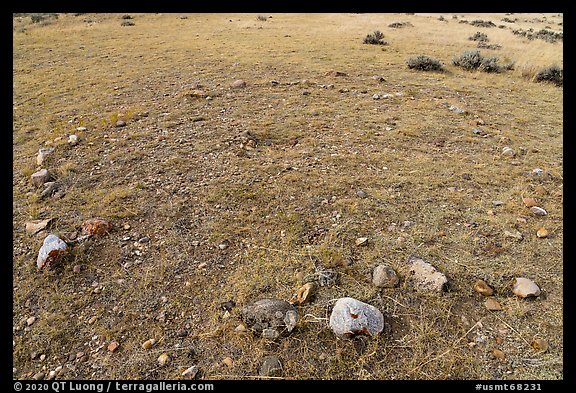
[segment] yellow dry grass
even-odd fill
[[[15,16],[13,39],[13,195],[14,365],[17,378],[31,377],[43,366],[30,353],[46,353],[48,370],[64,365],[61,378],[110,379],[179,379],[183,370],[197,363],[204,379],[257,379],[262,356],[275,353],[282,362],[284,379],[563,379],[563,88],[530,80],[536,71],[554,64],[563,67],[562,44],[515,37],[509,28],[478,28],[457,21],[481,19],[520,28],[561,30],[562,14],[514,14],[515,24],[501,22],[505,14],[445,14],[391,14],[274,14],[264,22],[254,14],[201,14],[132,14],[135,26],[121,26],[121,14],[64,14],[51,24],[30,24],[29,18]],[[301,320],[292,335],[272,342],[237,330],[241,306],[261,297],[291,298],[302,283],[297,273],[312,274],[318,262],[339,272],[338,284],[321,288],[312,302],[299,308]],[[59,217],[54,231],[65,235],[96,215],[113,221],[116,229],[106,237],[80,244],[58,270],[38,273],[33,262],[44,237],[26,235],[23,224],[30,219]],[[335,298],[352,296],[381,308],[385,316],[386,330],[377,338],[336,339],[326,323]],[[477,46],[468,38],[479,30],[503,48],[480,52],[517,64],[514,70],[496,74],[466,71],[451,65],[452,57]],[[450,287],[446,294],[422,293],[411,285],[404,261],[411,254],[422,256],[448,275]],[[36,152],[47,145],[57,148],[45,163],[67,184],[63,199],[40,199],[28,178],[36,169]],[[531,302],[515,298],[510,291],[510,280],[517,275],[535,280],[545,294]],[[370,281],[373,267],[385,261],[398,271],[401,281],[397,288],[376,289]],[[477,278],[484,278],[494,289],[504,311],[490,313],[472,287]],[[408,70],[406,60],[424,53],[444,63],[445,73]],[[525,196],[536,197],[549,215],[534,217],[521,202]],[[363,45],[363,38],[377,29],[384,33],[388,46]],[[534,337],[545,337],[551,348],[537,353],[529,344]],[[113,339],[122,345],[115,353],[95,349]],[[259,142],[249,150],[240,143],[248,130]],[[164,351],[173,357],[169,367],[159,367],[155,360]],[[230,299],[238,305],[226,316],[220,305]],[[150,337],[160,341],[150,352],[140,346]],[[503,234],[517,228],[524,236],[522,242]],[[248,82],[244,90],[229,87],[236,78]],[[502,147],[513,146],[516,158],[503,157]],[[396,29],[387,27],[392,22],[410,22],[412,26]],[[551,233],[545,240],[535,236],[542,225]],[[503,362],[491,355],[496,347],[507,355]],[[91,351],[86,363],[69,356]],[[369,237],[368,246],[354,246],[357,237]],[[81,138],[75,147],[66,142],[73,132]],[[28,329],[24,320],[32,314],[39,320]],[[528,176],[535,167],[544,169],[543,177]],[[461,115],[448,110],[452,104],[467,111]],[[231,368],[221,361],[228,356],[235,360]],[[373,99],[373,94],[392,94],[391,98]],[[126,120],[127,127],[114,128],[117,120]],[[367,192],[367,199],[356,196],[358,188]],[[489,137],[472,133],[480,127]],[[151,243],[136,242],[147,235]]]

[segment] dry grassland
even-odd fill
[[[510,28],[561,30],[562,14],[514,14],[517,23],[503,23],[504,14],[453,15],[414,14],[273,14],[264,22],[252,14],[132,14],[134,26],[122,26],[121,14],[62,14],[52,23],[31,24],[28,17],[13,18],[13,350],[14,378],[26,378],[61,367],[56,379],[180,379],[184,368],[199,365],[198,379],[256,379],[263,356],[278,355],[285,379],[563,379],[563,88],[531,80],[539,69],[562,63],[563,44],[514,36]],[[300,322],[291,335],[272,341],[234,330],[240,323],[239,309],[249,302],[266,296],[289,300],[318,263],[339,273],[339,282],[321,289],[311,303],[299,306]],[[30,236],[23,230],[27,220],[57,217],[49,232],[66,236],[91,217],[102,217],[115,224],[110,235],[79,244],[56,270],[37,271],[35,259],[46,233]],[[327,325],[334,298],[351,296],[380,308],[387,324],[381,336],[338,340]],[[452,65],[452,58],[477,44],[467,39],[479,30],[503,48],[480,51],[515,63],[514,70],[498,73],[468,72]],[[422,292],[412,285],[404,262],[413,253],[426,259],[447,275],[450,285],[445,294]],[[65,186],[65,197],[41,199],[30,181],[39,147],[56,147],[42,166],[53,171]],[[399,287],[378,289],[371,282],[371,269],[382,261],[392,265],[401,278]],[[543,291],[537,299],[519,299],[510,292],[513,277],[530,277]],[[446,72],[426,72],[407,69],[406,60],[423,53],[442,61]],[[492,313],[472,285],[480,277],[492,286],[503,309]],[[549,215],[536,217],[522,204],[522,197],[534,197]],[[383,32],[388,45],[364,45],[363,38],[377,29]],[[479,28],[457,21],[488,20],[508,28]],[[535,337],[547,340],[550,349],[537,352],[530,344]],[[160,368],[156,360],[163,351],[171,355],[171,364]],[[249,131],[258,144],[247,147],[242,134]],[[150,337],[159,341],[150,351],[141,347]],[[505,145],[516,150],[516,158],[501,155]],[[503,234],[516,229],[524,236],[521,241]],[[550,232],[548,238],[537,238],[536,231],[543,226]],[[237,78],[247,82],[245,89],[229,87]],[[220,305],[231,300],[237,305],[227,314]],[[357,237],[369,237],[367,246],[354,246]],[[77,146],[67,144],[69,134],[80,136]],[[389,28],[391,22],[410,22],[413,26]],[[113,339],[121,345],[114,353],[106,349]],[[534,168],[544,169],[541,177],[530,174]],[[389,98],[373,99],[373,94],[392,94]],[[461,107],[466,113],[454,113],[449,106]],[[115,128],[117,120],[126,120],[126,127]],[[494,356],[495,348],[505,353],[503,359]],[[30,327],[25,322],[31,315],[37,319]],[[487,137],[472,133],[479,127]],[[359,188],[369,195],[357,197]]]

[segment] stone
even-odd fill
[[[42,186],[47,182],[53,179],[53,177],[51,173],[46,169],[41,169],[31,175],[31,181],[34,186],[38,188]]]
[[[246,83],[244,80],[238,79],[240,80],[235,80],[231,85],[232,88],[245,88],[247,84]]]
[[[34,374],[32,378],[34,380],[43,380],[45,376],[45,373],[43,372],[39,372],[35,374]]]
[[[157,361],[160,366],[164,366],[168,364],[170,361],[171,360],[169,355],[167,353],[163,353],[158,357]]]
[[[42,165],[47,155],[48,155],[54,152],[55,149],[53,148],[40,148],[38,152],[37,159],[37,165],[40,166]]]
[[[114,341],[110,342],[107,348],[109,352],[115,352],[118,348],[120,345],[117,341]]]
[[[522,240],[523,239],[523,235],[517,230],[511,231],[505,230],[504,233],[505,236],[508,237],[514,238],[518,240]]]
[[[42,246],[39,251],[37,259],[37,266],[39,270],[46,268],[49,269],[59,263],[63,257],[67,254],[68,250],[67,244],[56,235],[50,234],[45,239]]]
[[[531,297],[535,297],[539,296],[541,292],[539,287],[531,280],[526,278],[516,278],[512,289],[513,293],[519,297],[524,298]]]
[[[542,227],[538,229],[536,234],[538,238],[544,238],[548,237],[548,231],[543,227]]]
[[[265,298],[256,301],[243,307],[241,311],[241,317],[247,326],[258,333],[262,334],[265,329],[270,329],[277,332],[280,335],[289,334],[295,328],[299,318],[298,310],[291,304],[285,300]]]
[[[356,193],[356,195],[360,198],[365,198],[369,195],[364,191],[362,190],[358,190]]]
[[[113,227],[112,223],[106,220],[99,218],[93,218],[95,219],[90,219],[86,221],[82,224],[82,235],[87,236],[102,236],[108,233]]]
[[[493,356],[499,360],[504,360],[505,358],[505,353],[502,351],[498,349],[494,349],[492,353],[493,353]]]
[[[264,357],[261,366],[259,370],[259,375],[267,377],[280,377],[282,374],[282,365],[279,358],[273,355]]]
[[[197,365],[193,365],[184,371],[181,375],[186,378],[189,379],[194,379],[199,371],[199,367]]]
[[[222,362],[228,367],[232,367],[234,362],[233,363],[233,359],[230,357],[225,357]]]
[[[475,291],[479,293],[484,296],[492,296],[493,294],[493,289],[484,281],[480,279],[475,282],[475,283],[473,287]]]
[[[504,156],[511,157],[515,157],[516,153],[513,149],[507,146],[503,148],[502,153]]]
[[[501,304],[492,297],[488,297],[485,301],[484,304],[487,309],[491,311],[497,311],[502,310],[502,308]]]
[[[345,297],[337,300],[330,315],[329,324],[333,332],[340,338],[349,338],[359,334],[366,334],[371,336],[375,336],[382,332],[384,325],[384,320],[382,312],[375,307],[371,305],[350,297]]]
[[[374,268],[372,275],[372,281],[375,286],[381,288],[392,288],[398,286],[399,281],[397,274],[393,268],[389,266],[384,264],[380,264]]]
[[[297,292],[295,296],[290,300],[291,305],[295,303],[300,304],[300,305],[310,301],[313,296],[317,290],[318,285],[314,282],[308,282],[300,287]]]
[[[77,126],[76,131],[81,132],[86,131],[87,129],[87,127],[81,126],[79,127],[78,128]]]
[[[421,258],[415,255],[409,256],[407,261],[410,266],[409,270],[413,280],[419,289],[422,290],[441,292],[445,290],[448,282],[447,277],[428,262]]]
[[[36,317],[32,316],[30,317],[26,320],[27,326],[31,326],[36,320]]]
[[[120,127],[124,127],[128,124],[123,120],[118,120],[115,125],[115,127],[120,128]]]
[[[355,245],[358,246],[363,246],[367,244],[368,240],[368,238],[366,237],[360,237],[355,240]]]
[[[47,229],[54,219],[55,218],[51,218],[49,219],[40,220],[36,220],[30,221],[25,223],[25,228],[26,232],[30,235],[33,235],[45,229]]]
[[[531,343],[531,345],[536,351],[541,352],[546,352],[549,348],[547,341],[541,338],[535,338]]]
[[[74,134],[71,134],[68,139],[68,143],[73,146],[75,146],[78,142],[78,136]]]
[[[152,348],[156,342],[156,340],[154,339],[148,339],[150,340],[146,340],[142,345],[142,348],[146,350],[148,350]]]
[[[542,208],[537,206],[534,206],[530,208],[530,209],[532,213],[538,216],[544,216],[548,214],[546,210]]]
[[[499,200],[496,200],[492,201],[493,206],[497,207],[498,206],[504,205],[504,202]]]
[[[538,203],[537,202],[535,199],[536,198],[529,197],[525,197],[527,198],[522,198],[522,201],[525,206],[531,208],[529,207],[537,206]]]
[[[276,329],[266,328],[267,329],[263,329],[262,334],[261,332],[262,337],[269,340],[273,340],[277,339],[280,335],[280,334]]]

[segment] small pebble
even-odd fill
[[[158,362],[160,366],[164,366],[168,364],[170,361],[170,357],[167,353],[163,353],[158,357],[157,362]]]
[[[355,245],[358,246],[362,246],[367,244],[368,238],[366,237],[360,237],[362,238],[357,238],[355,241]]]
[[[487,309],[491,311],[497,311],[502,310],[502,308],[501,304],[492,297],[488,297],[490,298],[487,298],[484,304]]]
[[[537,206],[534,206],[530,208],[531,212],[539,216],[543,216],[547,215],[547,211],[542,208]]]
[[[365,198],[369,195],[364,191],[362,190],[358,190],[356,193],[357,196],[361,198]]]
[[[477,280],[473,287],[475,291],[485,296],[489,296],[493,295],[493,289],[487,284],[482,280]]]
[[[107,348],[109,352],[115,352],[118,348],[121,345],[117,342],[115,341],[111,341]]]
[[[532,341],[531,345],[536,351],[540,352],[544,352],[548,350],[549,346],[546,340],[545,340],[541,338],[537,338]]]
[[[494,349],[493,352],[494,357],[500,360],[504,360],[505,358],[505,353],[502,351],[498,349]]]
[[[148,350],[152,348],[156,342],[156,340],[154,339],[149,339],[142,344],[142,348],[146,350]]]
[[[531,280],[526,278],[516,278],[512,290],[514,294],[522,298],[533,297],[539,296],[541,292],[539,287]]]
[[[536,234],[538,238],[544,238],[548,237],[548,231],[543,227],[542,227],[538,229]]]
[[[36,317],[33,316],[29,318],[26,321],[27,325],[30,326],[36,321]]]
[[[44,379],[45,375],[45,373],[43,372],[39,372],[35,374],[34,375],[32,378],[34,380],[40,380]]]
[[[232,367],[233,365],[233,359],[230,357],[225,357],[222,362],[228,367]]]
[[[537,201],[534,198],[530,197],[525,197],[527,198],[522,198],[522,200],[525,206],[528,207],[532,207],[537,205]]]
[[[126,126],[126,122],[122,120],[119,120],[118,122],[117,120],[116,127],[122,127]]]
[[[185,370],[182,374],[182,376],[190,379],[194,379],[197,374],[199,370],[199,367],[195,365],[194,365]]]

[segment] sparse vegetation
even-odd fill
[[[384,36],[384,35],[381,31],[377,30],[372,33],[367,35],[364,39],[363,42],[364,44],[381,45],[386,45],[387,43],[383,40]]]
[[[135,26],[135,23],[132,21],[130,20],[126,20],[121,23],[121,26]]]
[[[472,25],[472,26],[488,28],[492,27],[496,27],[496,24],[495,24],[491,21],[478,20],[474,20],[474,21],[468,23]]]
[[[413,27],[413,24],[409,22],[394,22],[388,25],[389,28],[398,28],[409,27]]]
[[[468,39],[474,41],[478,41],[485,42],[489,41],[488,37],[485,33],[477,32],[474,35],[469,37]]]
[[[470,51],[465,51],[461,54],[454,57],[452,61],[454,65],[469,70],[473,70],[477,69],[484,72],[493,73],[497,73],[513,69],[514,65],[513,62],[506,64],[498,64],[498,57],[485,57],[480,54],[480,51],[468,50]]]
[[[76,16],[66,13],[49,25],[32,22],[29,14],[13,17],[12,166],[12,359],[14,380],[76,380],[180,380],[189,366],[198,366],[197,382],[226,379],[353,380],[464,380],[533,381],[562,380],[565,376],[563,234],[563,88],[550,83],[534,83],[537,72],[553,64],[563,67],[563,45],[520,39],[505,31],[494,30],[489,37],[506,49],[490,66],[516,60],[514,72],[468,72],[444,63],[445,73],[407,68],[407,59],[423,53],[448,64],[454,55],[476,46],[466,38],[481,29],[458,23],[437,23],[436,15],[274,13],[273,26],[256,20],[258,13],[193,15],[183,22],[177,13],[134,13],[137,29],[120,28],[123,13]],[[308,302],[298,305],[299,320],[291,334],[273,339],[259,337],[241,319],[241,308],[260,298],[292,299],[306,281],[329,269],[337,273],[337,283],[321,286]],[[384,315],[384,332],[374,337],[336,338],[328,323],[335,299],[350,295],[379,309]],[[111,221],[113,228],[106,236],[73,242],[71,254],[54,270],[38,271],[35,258],[47,233],[79,239],[83,221],[97,217]],[[405,262],[413,253],[422,256],[449,278],[443,293],[423,292],[413,281]],[[31,175],[38,171],[37,154],[43,147],[54,147],[40,166],[53,172],[61,194],[48,194],[31,183]],[[527,276],[542,288],[542,296],[528,301],[511,293],[512,279]],[[374,283],[374,267],[386,262],[398,274],[398,286],[379,288]],[[259,374],[264,356],[276,355],[282,364],[281,376],[272,378]],[[365,47],[360,40],[379,26],[393,46]],[[472,287],[481,278],[492,288],[501,311],[487,309],[486,298]],[[53,219],[48,230],[33,236],[26,231],[26,222]],[[400,31],[384,30],[398,15],[415,25]],[[536,217],[523,198],[532,198],[549,214]],[[519,13],[517,25],[541,28],[529,14]],[[459,18],[500,20],[504,14],[465,14]],[[545,352],[530,345],[534,337],[549,342]],[[545,25],[555,26],[563,18],[549,14]],[[236,79],[245,80],[247,89],[230,87]],[[158,357],[165,352],[171,362],[159,367]],[[79,136],[76,145],[68,142],[71,133]]]
[[[443,69],[442,65],[440,61],[436,59],[426,55],[421,55],[409,58],[407,61],[408,68],[413,69],[425,71],[442,71]]]
[[[257,18],[257,20],[265,22],[269,19],[267,17],[262,15],[258,15]]]
[[[558,65],[554,65],[543,69],[536,74],[534,80],[537,82],[549,82],[554,84],[558,86],[563,86],[563,71]]]

